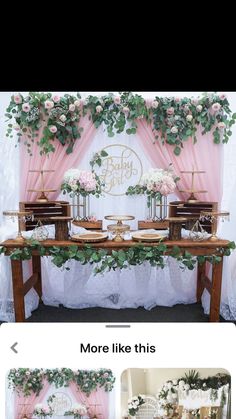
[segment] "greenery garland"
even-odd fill
[[[190,390],[199,390],[206,391],[210,390],[210,397],[211,401],[217,400],[218,396],[218,390],[226,385],[231,385],[231,379],[230,375],[220,373],[214,376],[210,376],[206,378],[201,379],[198,372],[194,370],[190,370],[189,372],[179,379],[166,381],[163,385],[157,396],[157,397],[161,404],[165,406],[172,398],[172,404],[176,404],[178,397],[178,390],[185,391],[188,396]],[[226,402],[226,396],[224,387],[221,394],[221,406],[223,407]]]
[[[56,388],[64,387],[68,387],[71,382],[75,382],[80,390],[88,396],[99,387],[104,389],[107,392],[112,391],[115,381],[115,377],[110,369],[86,370],[81,370],[73,371],[67,368],[57,369],[38,369],[21,368],[17,369],[11,369],[8,375],[9,387],[19,392],[22,392],[26,397],[34,393],[38,396],[43,388],[43,380],[47,380],[51,384],[55,385]]]
[[[140,265],[145,262],[149,262],[151,266],[159,267],[163,269],[166,265],[165,258],[168,249],[164,242],[152,247],[138,244],[125,250],[112,250],[111,253],[106,249],[93,248],[87,244],[84,248],[80,248],[76,245],[72,245],[67,247],[62,247],[54,246],[45,248],[42,244],[35,240],[28,240],[27,247],[12,249],[10,255],[10,259],[15,260],[27,260],[31,259],[33,250],[38,249],[40,256],[51,256],[53,264],[60,268],[68,261],[72,259],[78,261],[83,265],[88,264],[97,264],[94,270],[95,274],[101,273],[112,270],[121,269],[126,269],[131,266]],[[207,261],[213,264],[221,262],[222,256],[229,256],[232,250],[236,247],[235,242],[229,242],[226,248],[217,248],[215,251],[221,255],[199,256],[193,256],[190,252],[184,251],[183,253],[178,246],[174,246],[168,254],[179,262],[180,268],[185,269],[193,270],[197,262],[201,264]],[[1,246],[0,254],[10,250]],[[66,271],[71,268],[65,267]]]
[[[8,125],[6,137],[13,137],[12,132],[16,128],[19,141],[23,138],[29,152],[32,156],[32,144],[36,138],[41,154],[47,154],[55,151],[55,140],[59,141],[66,149],[67,154],[72,152],[76,140],[80,138],[83,129],[79,125],[81,116],[88,114],[97,129],[102,123],[106,126],[107,134],[111,137],[122,132],[126,129],[127,134],[135,134],[137,130],[137,120],[144,119],[152,125],[156,140],[172,145],[175,155],[179,155],[186,141],[191,138],[196,142],[197,125],[202,127],[202,135],[213,130],[214,143],[227,142],[232,134],[231,127],[236,121],[236,113],[232,114],[226,95],[210,94],[204,94],[196,99],[192,98],[164,97],[156,97],[151,101],[145,100],[142,96],[128,92],[121,92],[116,96],[111,93],[99,97],[90,95],[83,102],[79,93],[75,96],[67,94],[60,96],[49,93],[30,92],[25,98],[22,94],[12,95],[11,100],[6,110],[6,117],[11,121]],[[37,139],[38,131],[44,125],[42,137]],[[125,128],[128,121],[130,128]]]

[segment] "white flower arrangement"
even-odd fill
[[[139,396],[135,396],[128,400],[128,414],[131,416],[135,416],[139,409],[141,405],[143,405],[145,402],[141,395],[137,395]]]

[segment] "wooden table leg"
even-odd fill
[[[34,287],[37,292],[39,296],[41,302],[42,292],[42,287],[41,270],[41,257],[38,255],[33,255],[32,258],[32,262],[33,274],[36,273],[38,277],[38,279]]]
[[[196,298],[197,296],[197,302],[201,302],[201,298],[205,287],[203,282],[202,279],[204,277],[205,277],[206,266],[206,262],[202,263],[204,264],[199,264],[198,262],[197,279],[197,287],[196,294],[197,292]]]
[[[219,322],[220,312],[221,290],[222,281],[223,261],[223,257],[222,257],[220,262],[218,263],[213,264],[212,269],[212,287],[211,291],[210,310],[210,322]]]
[[[14,300],[15,316],[15,321],[18,322],[24,322],[25,320],[25,310],[24,295],[24,291],[23,272],[22,261],[20,260],[11,260],[12,274],[13,296]]]

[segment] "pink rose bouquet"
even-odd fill
[[[90,194],[94,195],[97,197],[101,195],[101,189],[103,185],[99,178],[94,171],[88,171],[76,169],[69,169],[64,175],[63,184],[62,182],[61,188],[64,194],[69,192],[72,196],[79,195],[86,196]]]

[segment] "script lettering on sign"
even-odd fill
[[[72,402],[69,396],[66,394],[62,392],[55,392],[54,395],[53,401],[51,402],[51,406],[53,410],[54,414],[54,415],[63,416],[65,412],[70,410],[72,406]]]
[[[137,154],[134,150],[124,145],[115,144],[110,146],[105,147],[104,149],[108,154],[108,156],[102,159],[102,163],[101,167],[97,171],[98,175],[105,184],[103,191],[108,194],[116,196],[119,195],[124,195],[128,187],[139,183],[143,172],[141,160]]]

